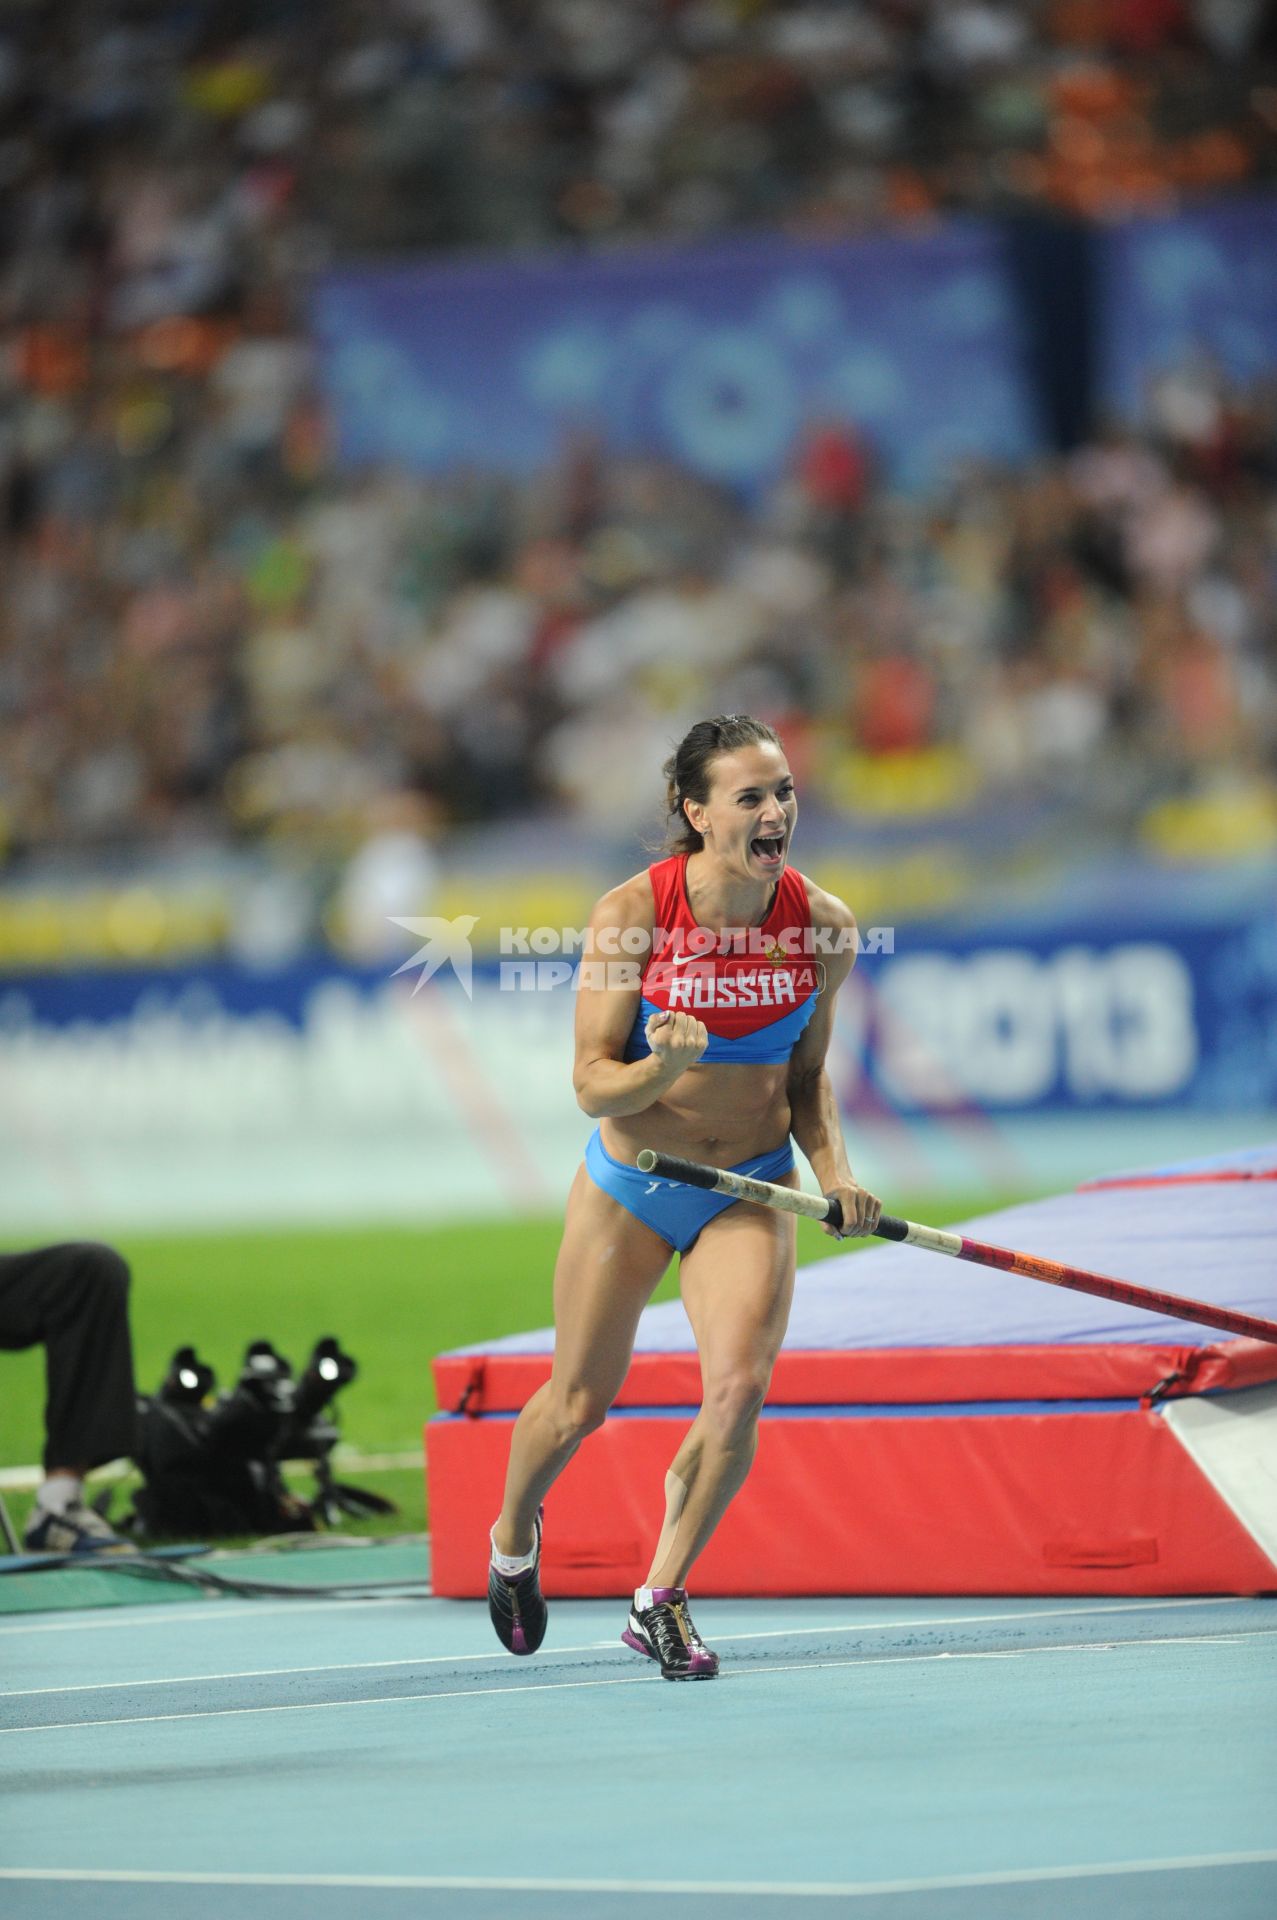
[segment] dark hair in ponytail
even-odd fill
[[[713,762],[719,757],[749,745],[769,743],[780,747],[779,737],[770,725],[743,713],[703,719],[692,726],[662,770],[667,784],[668,827],[662,850],[668,854],[692,853],[703,849],[703,836],[692,826],[685,813],[684,802],[689,799],[703,806],[708,802]]]

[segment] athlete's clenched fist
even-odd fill
[[[644,1029],[651,1051],[664,1063],[683,1071],[700,1059],[708,1046],[708,1033],[703,1023],[686,1013],[658,1011],[650,1016]]]

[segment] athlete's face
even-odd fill
[[[711,765],[709,801],[700,807],[689,804],[688,815],[716,856],[743,877],[776,879],[785,864],[797,814],[797,804],[792,777],[782,750],[771,743],[761,742],[718,756]]]

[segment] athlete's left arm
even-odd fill
[[[824,957],[825,981],[812,1015],[790,1058],[787,1086],[792,1134],[810,1164],[823,1192],[841,1202],[844,1224],[840,1233],[827,1225],[824,1230],[836,1238],[872,1233],[881,1212],[881,1201],[856,1181],[848,1162],[838,1106],[825,1061],[832,1032],[836,996],[855,964],[855,917],[842,901],[809,884],[812,927],[828,929],[831,951]]]

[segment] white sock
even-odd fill
[[[634,1601],[635,1610],[641,1612],[648,1609],[654,1604],[653,1597],[653,1590],[649,1587],[640,1587],[635,1590]]]
[[[70,1506],[80,1500],[83,1492],[83,1479],[69,1473],[56,1473],[47,1477],[38,1490],[37,1503],[45,1511],[58,1515],[64,1514]]]
[[[502,1576],[513,1577],[530,1570],[534,1566],[536,1558],[535,1537],[532,1548],[524,1555],[507,1555],[500,1552],[495,1546],[495,1526],[490,1530],[491,1550],[491,1563]]]

